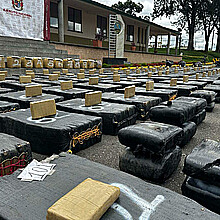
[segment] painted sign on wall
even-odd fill
[[[44,0],[1,0],[0,9],[0,36],[8,36],[22,38],[26,38],[39,40],[43,40],[44,34],[43,29],[44,31]]]

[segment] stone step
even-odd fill
[[[29,44],[24,44],[17,42],[13,42],[9,43],[5,42],[0,42],[0,49],[4,49],[4,47],[8,47],[21,48],[46,48],[55,49],[55,47],[53,45],[49,44],[50,45],[38,44],[33,44],[27,43]]]

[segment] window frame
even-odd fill
[[[127,34],[126,39],[126,40],[130,42],[134,42],[134,29],[134,25],[127,25],[127,31],[126,36]],[[132,36],[133,36],[133,40],[130,40],[130,36]],[[130,30],[133,30],[133,35],[132,35],[132,31]]]
[[[50,28],[53,28],[58,29],[59,25],[58,12],[58,3],[52,2],[50,2]],[[52,25],[51,19],[56,19],[57,23],[57,25],[56,26]],[[55,12],[53,11],[55,13],[52,13],[52,10],[53,6],[51,5],[54,5],[57,10]]]
[[[68,31],[79,33],[82,33],[82,23],[83,23],[82,20],[82,10],[81,10],[71,7],[68,6],[68,13],[67,28]],[[80,28],[79,32],[76,28],[76,25],[79,24],[81,25]],[[70,22],[72,23],[72,27],[74,28],[70,29]],[[69,12],[72,11],[72,13]],[[71,16],[73,17],[70,17]]]
[[[108,21],[107,17],[101,16],[102,15],[97,15],[97,19],[96,30],[97,35],[98,33],[98,29],[100,29],[104,34],[104,30],[107,31],[105,33],[105,37],[107,37],[108,31]],[[99,17],[101,22],[100,23],[100,25],[102,27],[99,27]],[[103,26],[107,25],[106,26],[106,27]],[[104,29],[105,27],[107,29]]]

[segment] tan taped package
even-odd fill
[[[74,61],[73,59],[73,65],[74,69],[80,69],[80,60],[79,59],[75,59]]]
[[[147,81],[146,84],[146,91],[149,91],[154,90],[154,81]]]
[[[98,85],[99,77],[90,77],[89,80],[89,85]]]
[[[202,77],[206,77],[206,72],[203,72]]]
[[[49,74],[49,81],[58,81],[58,74]]]
[[[95,62],[95,66],[97,69],[101,69],[102,67],[102,61],[100,60],[96,60]]]
[[[7,67],[10,68],[21,68],[21,58],[16,56],[12,56],[14,57],[7,57]]]
[[[31,111],[32,119],[38,119],[48,116],[55,115],[56,113],[56,107],[55,100],[43,100],[45,101],[32,102],[30,103],[30,107]]]
[[[113,75],[118,75],[118,70],[114,70],[113,73]]]
[[[130,87],[126,87],[124,93],[124,98],[130,98],[135,96],[135,86],[128,86]]]
[[[129,75],[130,74],[130,70],[126,70],[126,75]]]
[[[54,204],[48,209],[46,219],[49,220],[99,220],[103,215],[118,198],[120,195],[120,188],[107,184],[88,178],[81,183],[68,193],[61,198]]]
[[[162,71],[158,71],[158,76],[162,76]]]
[[[136,77],[127,77],[127,80],[130,81],[136,80]]]
[[[20,76],[19,78],[19,82],[22,83],[31,83],[31,76]]]
[[[137,69],[136,72],[136,74],[140,74],[140,69]]]
[[[107,78],[109,76],[107,75],[99,75],[99,78]]]
[[[69,73],[68,72],[68,69],[62,69],[62,73],[65,74]]]
[[[87,69],[88,67],[88,61],[86,60],[80,60],[80,67],[84,69]]]
[[[96,74],[95,73],[95,71],[93,70],[89,70],[89,74],[92,75]]]
[[[54,61],[54,68],[61,69],[59,68],[63,68],[63,60],[58,58],[55,58]]]
[[[6,78],[8,75],[8,71],[6,70],[2,71],[0,71],[0,74],[4,74]]]
[[[73,62],[72,58],[66,58],[68,59],[64,59],[63,62],[63,67],[66,69],[73,69]]]
[[[196,73],[196,78],[198,81],[200,74],[199,73]]]
[[[113,82],[120,82],[120,75],[113,75]]]
[[[79,71],[80,73],[84,73],[86,71],[84,69],[80,69]]]
[[[177,74],[179,70],[177,69],[175,69],[174,72],[175,73]]]
[[[5,68],[5,57],[2,55],[0,55],[0,68]]]
[[[43,68],[43,62],[42,58],[33,58],[33,64],[34,68]]]
[[[49,75],[49,69],[43,69],[43,74],[45,75]]]
[[[166,70],[165,73],[165,75],[169,75],[170,71],[168,70]]]
[[[71,80],[67,81],[63,81],[59,84],[61,84],[61,90],[66,90],[73,89],[73,81]]]
[[[25,87],[26,97],[31,97],[38,96],[42,95],[42,86],[40,85],[35,85],[33,86],[27,86]]]
[[[27,57],[22,57],[21,60],[21,66],[24,68],[33,68],[33,58]]]
[[[176,86],[177,84],[177,78],[172,78],[170,81],[170,86]]]
[[[208,71],[208,76],[210,77],[212,75],[211,71]]]
[[[151,78],[152,76],[152,72],[148,72],[148,77]]]
[[[27,71],[26,76],[31,76],[31,79],[35,79],[35,73],[33,72],[28,72]]]
[[[52,75],[53,74],[57,74],[59,78],[61,74],[61,72],[59,71],[53,71]]]
[[[102,92],[98,91],[97,92],[93,92],[87,93],[85,95],[85,106],[87,107],[95,105],[100,104],[102,99]]]
[[[104,69],[99,69],[99,74],[103,74],[104,73]]]
[[[85,79],[85,74],[83,73],[77,73],[77,79]]]
[[[93,60],[88,60],[87,65],[88,63],[88,68],[91,69],[95,68],[95,61]]]
[[[53,58],[44,58],[43,63],[43,67],[45,68],[52,69],[54,66],[54,62]]]
[[[189,76],[188,75],[184,75],[183,78],[183,82],[188,82],[189,78]]]
[[[5,74],[0,74],[0,81],[4,81],[5,79]]]

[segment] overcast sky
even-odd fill
[[[147,15],[151,15],[149,14],[153,12],[153,5],[154,1],[152,0],[132,0],[137,3],[139,2],[143,4],[144,6],[143,12],[140,14]],[[197,32],[195,38],[195,48],[198,49],[204,49],[204,36],[202,32]],[[171,25],[170,20],[169,18],[163,17],[162,18],[158,18],[153,21],[153,22],[161,25],[172,29],[176,29],[176,27]],[[110,6],[113,4],[118,2],[119,0],[94,0],[96,1],[107,5]],[[187,45],[187,39],[188,39],[186,34],[184,31],[183,35],[183,39],[182,44]],[[171,38],[171,46],[174,46],[175,44],[175,39],[173,38]],[[215,48],[216,41],[216,37],[215,35],[214,42],[214,47],[212,48]],[[176,17],[172,17],[171,20],[174,21]],[[165,44],[166,39],[164,37],[163,44]],[[211,45],[212,37],[211,35],[210,42],[210,47]],[[127,0],[120,0],[121,1],[123,2]]]

